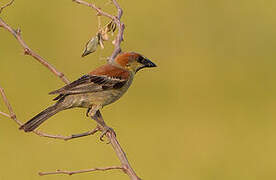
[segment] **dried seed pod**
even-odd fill
[[[99,45],[100,45],[102,49],[104,49],[103,40],[102,34],[100,33],[98,33],[99,41]]]
[[[101,29],[99,33],[100,33],[101,37],[101,38],[103,41],[107,41],[109,39],[108,32],[109,30],[107,26],[103,29]]]
[[[107,33],[103,33],[105,34],[101,34],[101,39],[104,41],[108,41],[109,37]]]
[[[87,42],[86,47],[85,45],[85,49],[82,55],[82,57],[87,56],[87,55],[96,51],[97,47],[99,44],[99,34],[97,34],[97,35]]]
[[[110,21],[106,27],[108,31],[106,32],[110,32],[112,29],[112,27],[113,21]]]
[[[111,21],[107,26],[108,31],[106,32],[110,32],[110,31],[114,32],[116,29],[116,23],[113,21]]]
[[[115,32],[116,28],[116,23],[113,23],[112,30],[112,32]]]

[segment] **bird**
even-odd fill
[[[137,72],[144,68],[158,67],[152,61],[140,54],[135,52],[120,52],[113,61],[99,67],[85,75],[65,86],[49,93],[57,95],[53,100],[57,102],[44,110],[22,125],[19,129],[29,132],[33,131],[45,121],[57,113],[61,111],[73,108],[87,108],[86,116],[90,116],[94,120],[102,127],[102,133],[100,137],[101,140],[108,131],[115,133],[113,129],[106,125],[102,117],[100,110],[104,107],[116,101],[122,97],[128,89],[132,83],[135,75]]]

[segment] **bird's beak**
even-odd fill
[[[155,64],[151,61],[150,60],[145,58],[142,62],[143,65],[139,67],[136,71],[137,72],[142,69],[145,68],[157,67],[156,64]]]
[[[155,64],[151,61],[149,59],[145,59],[144,63],[143,61],[144,67],[157,67],[156,64]]]

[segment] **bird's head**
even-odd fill
[[[115,59],[115,63],[121,67],[135,73],[144,68],[156,67],[156,65],[148,59],[145,57],[137,53],[133,52],[126,52],[118,55]]]

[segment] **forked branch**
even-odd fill
[[[121,19],[123,12],[122,8],[120,6],[116,0],[112,0],[113,3],[117,9],[117,16],[114,16],[107,13],[103,11],[94,4],[93,3],[89,3],[85,1],[81,0],[74,0],[72,1],[92,8],[97,11],[97,15],[101,15],[106,17],[109,18],[115,22],[118,28],[118,32],[115,40],[113,53],[110,56],[108,61],[111,62],[113,61],[118,54],[122,51],[120,46],[122,41],[123,41],[123,35],[125,27],[124,23],[121,20]]]
[[[59,170],[54,172],[44,172],[39,173],[40,175],[59,174],[67,174],[71,175],[73,174],[89,172],[96,171],[104,171],[116,169],[120,169],[128,175],[131,180],[140,180],[140,179],[135,172],[131,167],[129,163],[125,153],[117,140],[115,134],[108,132],[106,135],[113,148],[117,155],[117,156],[121,163],[121,166],[113,166],[102,168],[96,168],[83,170],[73,171],[63,171]],[[94,9],[95,9],[98,14],[104,16],[113,20],[116,24],[118,28],[118,33],[115,40],[114,46],[114,50],[112,54],[109,59],[109,62],[113,61],[116,56],[122,51],[120,45],[123,40],[123,34],[125,26],[121,21],[122,14],[123,12],[116,0],[111,0],[117,9],[117,16],[111,15],[103,11],[95,5],[81,0],[73,0],[74,2],[85,5]],[[0,27],[4,28],[14,36],[24,50],[24,53],[31,56],[47,68],[54,74],[61,79],[64,83],[68,84],[69,80],[64,76],[64,74],[59,71],[49,63],[43,58],[29,48],[22,38],[21,32],[19,29],[15,30],[12,28],[0,18]],[[95,134],[95,133],[101,129],[97,127],[94,130],[79,134],[69,136],[53,135],[38,131],[38,130],[32,132],[37,135],[45,137],[66,140]],[[0,93],[7,108],[8,108],[9,114],[0,111],[0,114],[6,117],[13,119],[18,125],[24,124],[18,120],[8,100],[2,87],[0,87]],[[0,14],[3,10],[3,9],[11,5],[15,0],[11,0],[10,2],[0,8]]]

